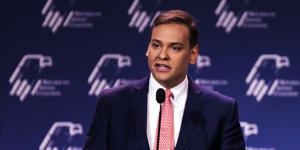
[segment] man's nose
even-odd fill
[[[159,53],[158,56],[158,58],[164,60],[168,60],[169,58],[167,48],[162,48]]]

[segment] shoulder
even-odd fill
[[[196,93],[197,93],[198,98],[205,100],[206,103],[209,103],[223,105],[229,105],[235,103],[236,101],[235,99],[229,96],[223,94],[219,92],[205,87],[195,83],[192,80],[190,88]]]
[[[103,90],[100,94],[99,97],[99,99],[108,98],[112,99],[115,98],[126,95],[131,95],[129,94],[133,93],[134,89],[135,89],[137,84],[139,81],[133,81],[116,87],[115,87]]]
[[[125,101],[130,99],[130,97],[140,90],[144,90],[146,89],[142,89],[147,87],[148,79],[146,78],[138,80],[137,80],[115,87],[103,90],[100,94],[98,98],[99,102],[109,103],[113,103],[116,101]]]
[[[99,97],[99,99],[104,98],[112,98],[120,96],[126,94],[130,94],[130,93],[134,88],[134,84],[135,86],[134,82],[129,82],[131,83],[126,84],[111,88],[103,90],[100,94]]]
[[[217,91],[203,87],[201,87],[202,91],[202,96],[206,99],[207,99],[208,102],[215,103],[222,105],[227,105],[235,103],[235,99],[229,96],[223,94]]]
[[[215,120],[212,122],[217,122],[221,121],[223,125],[231,118],[239,116],[238,115],[238,106],[237,101],[233,98],[229,96],[227,96],[219,92],[197,85],[199,91],[200,91],[197,95],[197,99],[195,100],[200,101],[204,104],[203,111],[202,111],[204,116],[208,116],[205,118],[209,120]]]
[[[235,99],[229,96],[227,96],[217,91],[210,89],[207,88],[197,84],[193,83],[193,85],[191,85],[191,90],[194,92],[190,92],[190,93],[195,96],[190,97],[193,98],[194,104],[202,104],[200,105],[203,109],[204,113],[205,114],[209,116],[217,116],[217,118],[221,117],[224,118],[228,117],[228,115],[237,109],[237,103]],[[192,93],[196,93],[195,95]]]

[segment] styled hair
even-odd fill
[[[180,10],[171,10],[164,12],[157,16],[153,22],[153,23],[150,30],[150,38],[151,40],[152,32],[153,28],[163,24],[181,24],[186,26],[189,30],[189,36],[190,44],[190,48],[192,48],[197,44],[198,38],[198,33],[195,21],[192,16],[192,15],[184,11]]]

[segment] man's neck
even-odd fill
[[[186,77],[187,79],[187,75],[185,75],[185,77],[177,83],[173,84],[175,83],[171,84],[167,83],[163,82],[163,83],[158,81],[158,79],[157,81],[153,75],[152,73],[150,76],[150,78],[152,78],[154,82],[155,82],[161,86],[166,89],[171,89],[181,84],[185,79]]]

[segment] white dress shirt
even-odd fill
[[[159,111],[160,107],[156,100],[156,93],[157,89],[162,88],[165,90],[165,88],[157,82],[154,78],[152,74],[150,76],[149,83],[149,87],[147,105],[147,136],[150,149],[151,150],[153,150],[156,136],[156,132],[158,123]],[[173,105],[174,123],[174,133],[175,145],[176,145],[178,138],[181,126],[184,111],[187,97],[188,86],[188,82],[187,75],[184,80],[179,84],[173,88],[170,89],[175,97],[171,97],[171,101]]]

